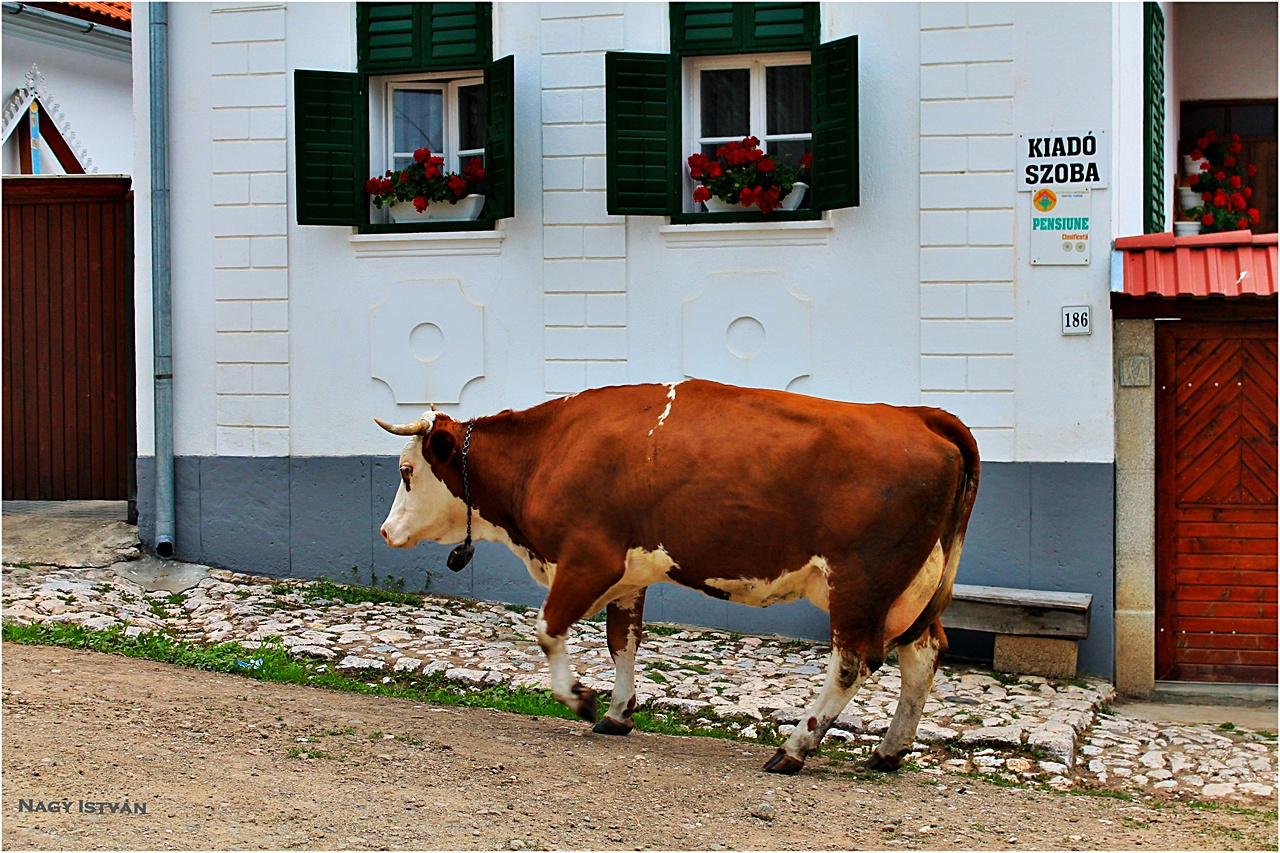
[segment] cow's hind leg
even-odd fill
[[[883,740],[866,763],[866,768],[881,771],[896,771],[912,746],[923,709],[929,695],[938,663],[947,646],[945,634],[940,621],[935,620],[926,632],[913,642],[899,647],[898,654],[901,677],[901,692],[896,710]]]
[[[856,691],[874,670],[863,655],[834,638],[824,685],[815,700],[800,719],[784,746],[763,766],[767,772],[795,774],[803,767],[806,757],[817,750],[822,739],[834,721],[844,709]]]
[[[615,680],[611,704],[608,710],[592,730],[598,733],[616,735],[628,735],[635,726],[632,718],[636,700],[634,677],[634,666],[643,626],[643,609],[645,589],[608,604],[607,609],[607,641],[615,667]]]

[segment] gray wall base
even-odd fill
[[[175,461],[176,555],[179,559],[259,574],[354,581],[365,584],[402,579],[407,590],[539,606],[545,595],[518,559],[503,546],[479,542],[472,565],[456,575],[443,566],[450,547],[426,544],[407,550],[387,548],[378,532],[399,486],[398,457],[178,457]],[[1101,463],[983,463],[982,480],[957,579],[961,583],[1093,593],[1092,633],[1080,646],[1081,670],[1110,679],[1114,673],[1114,465]],[[805,601],[759,609],[728,603],[668,583],[650,588],[645,607],[646,618],[748,633],[772,633],[822,640],[830,638],[827,615]],[[154,457],[138,459],[139,530],[143,542],[154,545]],[[962,655],[986,644],[958,632],[952,645]]]

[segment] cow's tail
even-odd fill
[[[937,409],[929,424],[932,429],[955,444],[962,457],[962,472],[948,525],[943,533],[946,560],[941,584],[929,608],[939,616],[950,603],[953,585],[957,571],[967,527],[976,498],[980,476],[980,462],[977,444],[970,431],[955,415]]]
[[[960,453],[962,466],[951,510],[939,538],[945,555],[944,569],[938,587],[930,601],[909,629],[892,642],[896,646],[913,641],[926,632],[950,604],[968,522],[975,502],[980,476],[980,460],[976,442],[968,428],[954,415],[940,409],[926,409],[926,423],[932,431],[953,443]]]

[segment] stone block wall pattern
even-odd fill
[[[1014,316],[1014,246],[1015,160],[1014,135],[1013,10],[1008,4],[974,3],[920,3],[920,203],[921,403],[950,409],[972,428],[985,459],[1015,459]]]
[[[625,218],[607,215],[604,174],[605,146],[604,53],[624,49],[624,3],[542,3],[541,8],[541,98],[543,161],[542,213],[546,396],[551,398],[597,386],[628,382],[626,252]]]
[[[471,566],[456,575],[444,567],[450,546],[425,543],[409,550],[386,547],[378,532],[399,487],[398,458],[386,456],[259,458],[218,457],[179,457],[176,462],[177,558],[252,573],[289,577],[371,580],[403,578],[406,590],[429,588],[432,593],[539,606],[546,595],[506,546],[481,542]],[[1112,543],[1114,539],[1114,465],[1086,463],[990,463],[984,463],[980,488],[956,581],[1094,594],[1091,636],[1080,643],[1080,667],[1095,675],[1111,678],[1115,654],[1112,579]],[[646,618],[734,631],[826,639],[829,635],[828,616],[804,600],[760,609],[711,598],[693,590],[666,583],[650,587],[646,600]],[[138,465],[139,533],[146,544],[154,544],[154,457],[142,457]],[[957,631],[957,651],[982,646]]]
[[[217,2],[210,7],[210,51],[209,84],[212,95],[210,185],[213,221],[216,343],[216,452],[221,456],[289,456],[288,247],[288,215],[286,115],[287,91],[285,3],[247,5]]]

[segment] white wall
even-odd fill
[[[7,99],[17,88],[26,85],[26,75],[33,63],[37,65],[53,97],[73,132],[99,174],[133,174],[133,125],[131,64],[128,55],[105,55],[78,50],[33,37],[19,26],[7,20],[0,39],[3,96]],[[13,173],[9,149],[16,145],[16,135],[6,144],[5,172]],[[42,115],[42,129],[48,134],[52,118],[47,113]],[[51,153],[47,151],[41,156],[53,164],[53,173],[61,173]],[[53,103],[44,103],[46,109],[53,110]]]
[[[501,3],[495,9],[495,56],[515,54],[517,82],[516,214],[495,232],[354,236],[349,228],[294,223],[292,70],[355,70],[354,9],[348,2],[274,6],[171,5],[176,450],[180,454],[325,455],[394,453],[400,445],[370,420],[416,418],[422,395],[378,378],[387,363],[430,390],[445,411],[464,417],[527,405],[589,385],[709,376],[839,399],[944,405],[974,424],[987,460],[1108,462],[1113,459],[1107,253],[1116,192],[1140,194],[1141,182],[1121,180],[1122,156],[1113,157],[1109,189],[1094,193],[1092,266],[1031,268],[1028,261],[1029,193],[1014,191],[1015,134],[1105,128],[1120,152],[1133,130],[1115,126],[1114,14],[1108,4],[824,4],[823,40],[859,35],[862,204],[817,222],[674,227],[658,217],[610,217],[604,202],[603,56],[608,49],[664,52],[669,48],[665,3]],[[423,367],[407,334],[419,321],[440,325],[446,353]],[[1096,334],[1072,339],[1059,335],[1059,307],[1091,304]],[[760,356],[747,360],[728,353],[750,337],[752,320],[765,332]],[[1070,49],[1043,50],[1071,31]],[[381,332],[389,315],[404,333]],[[273,320],[255,326],[259,304]]]
[[[1280,6],[1272,2],[1230,2],[1226,3],[1174,3],[1172,38],[1176,41],[1175,61],[1180,70],[1181,87],[1180,98],[1186,101],[1261,98],[1277,98],[1278,18]]]

